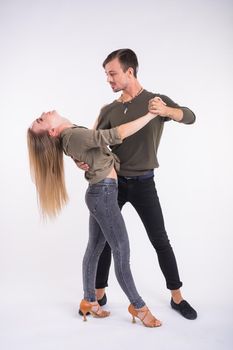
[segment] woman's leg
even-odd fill
[[[109,273],[111,262],[111,249],[107,241],[99,259],[97,270],[96,279],[96,293],[97,299],[102,299],[105,293],[105,289],[108,285],[108,281]],[[124,205],[127,201],[127,193],[122,186],[118,186],[118,204],[121,210]]]
[[[89,224],[89,239],[85,254],[83,260],[83,279],[84,299],[80,302],[79,311],[80,315],[83,315],[83,320],[86,321],[86,314],[91,313],[93,316],[101,318],[109,316],[109,312],[102,309],[99,304],[96,300],[95,289],[95,282],[98,259],[104,247],[106,241],[103,235],[99,226],[94,217],[90,213]]]
[[[121,214],[117,201],[117,184],[113,179],[111,183],[101,183],[90,186],[86,194],[86,202],[92,215],[98,223],[102,231],[112,250],[113,254],[116,276],[121,287],[134,307],[138,309],[144,306],[145,302],[141,298],[136,289],[131,272],[129,262],[129,244],[128,237],[124,221]]]
[[[106,242],[106,240],[97,222],[94,217],[90,213],[89,224],[89,239],[85,254],[83,260],[83,267],[82,265],[83,273],[83,279],[84,299],[88,301],[92,302],[96,300],[95,289],[95,282],[97,266],[99,258],[102,252]]]

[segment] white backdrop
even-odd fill
[[[232,299],[232,235],[233,231],[232,214],[233,144],[232,131],[233,63],[232,46],[233,8],[231,0],[183,0],[107,1],[43,0],[35,2],[28,0],[0,0],[0,113],[1,117],[0,228],[0,349],[76,349],[78,345],[83,348],[112,349],[127,348],[136,342],[140,346],[159,344],[159,349],[186,348],[230,349],[232,341],[231,330],[233,306]],[[145,89],[167,95],[180,104],[192,108],[197,116],[196,124],[189,126],[171,122],[166,125],[159,152],[160,167],[155,177],[169,236],[177,257],[181,278],[184,283],[183,293],[198,309],[199,319],[194,322],[184,320],[169,309],[169,296],[153,250],[140,221],[132,207],[126,206],[123,212],[131,243],[131,264],[137,286],[143,297],[165,323],[160,330],[150,330],[137,326],[136,330],[131,326],[127,312],[128,301],[119,288],[112,267],[108,292],[109,306],[114,311],[110,320],[90,320],[85,327],[76,314],[76,308],[82,296],[81,264],[88,233],[88,212],[83,200],[87,184],[82,174],[69,158],[65,160],[67,186],[70,197],[69,204],[55,222],[42,223],[37,210],[36,194],[29,172],[26,143],[26,130],[32,120],[44,111],[55,109],[80,125],[92,126],[102,106],[116,98],[107,83],[102,63],[109,52],[128,46],[137,53],[139,61],[139,80]]]

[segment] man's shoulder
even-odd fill
[[[110,103],[103,106],[100,111],[99,116],[99,120],[106,117],[107,116],[111,114],[111,110],[112,111],[118,108],[119,106],[119,102],[116,100],[114,100],[114,101]]]
[[[152,98],[156,97],[160,97],[160,98],[164,97],[167,98],[167,96],[163,94],[157,92],[153,92],[145,90],[144,90],[147,95],[148,96]]]
[[[157,92],[152,92],[144,89],[142,96],[143,97],[144,95],[144,98],[149,99],[156,97],[160,97],[161,99],[165,99],[169,98],[165,95]]]
[[[111,127],[111,123],[110,123],[109,119],[112,114],[111,112],[117,108],[119,104],[120,103],[116,100],[114,100],[114,101],[110,103],[103,106],[100,111],[97,124],[96,127],[98,129],[104,129],[109,128]]]
[[[100,111],[100,114],[110,110],[115,107],[117,106],[118,102],[119,101],[115,100],[110,103],[103,105]]]
[[[148,96],[150,95],[151,97],[149,98],[160,97],[168,106],[173,107],[174,107],[178,106],[170,97],[164,94],[163,94],[156,92],[157,93],[152,92],[148,92],[149,95]]]

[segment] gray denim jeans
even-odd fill
[[[145,303],[137,292],[130,268],[130,252],[128,236],[123,218],[120,211],[117,200],[118,189],[117,180],[108,178],[89,186],[86,192],[86,203],[90,212],[89,231],[89,239],[86,251],[83,260],[83,278],[84,298],[89,301],[96,301],[95,290],[95,284],[98,261],[107,240],[112,250],[116,277],[122,289],[135,308],[139,308],[144,307]]]

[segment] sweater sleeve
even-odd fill
[[[196,117],[193,111],[187,107],[180,106],[168,97],[164,95],[159,95],[163,101],[167,104],[168,107],[174,108],[178,108],[182,110],[183,112],[183,117],[180,123],[187,124],[192,124],[195,122],[196,118]],[[165,121],[168,120],[170,120],[170,118],[166,118]]]
[[[79,154],[89,150],[89,149],[107,146],[108,145],[113,145],[122,143],[122,140],[119,135],[117,127],[109,129],[103,130],[94,130],[82,128],[73,128],[71,134],[67,141],[66,145],[67,153],[71,156],[75,157]]]

